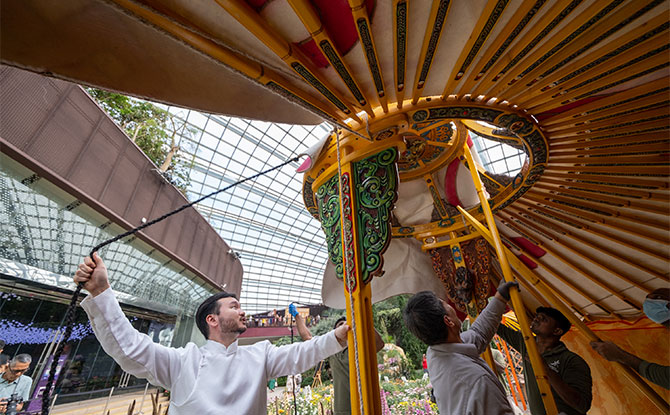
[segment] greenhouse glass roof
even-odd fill
[[[266,176],[247,182],[200,203],[197,208],[239,256],[244,269],[241,301],[247,313],[256,313],[285,307],[291,302],[314,304],[321,302],[321,281],[328,255],[320,223],[310,215],[304,206],[302,196],[302,175],[295,172],[299,163],[293,163]],[[168,111],[187,124],[178,141],[182,158],[192,163],[189,173],[190,183],[187,193],[188,199],[193,200],[279,164],[314,144],[331,130],[327,123],[314,126],[278,124],[203,113],[174,107],[167,107]],[[506,145],[475,137],[475,142],[485,167],[497,173],[516,174],[523,163],[524,153]]]

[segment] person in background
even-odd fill
[[[19,354],[10,360],[6,370],[0,374],[0,414],[5,413],[7,408],[8,401],[13,395],[20,398],[22,402],[17,404],[16,409],[20,411],[23,407],[24,403],[29,400],[29,395],[32,384],[32,379],[25,375],[30,366],[32,359],[29,354]]]
[[[615,361],[621,363],[630,367],[636,371],[642,376],[652,382],[666,389],[670,389],[670,366],[666,366],[646,361],[632,354],[625,351],[610,341],[604,342],[590,342],[592,348],[608,361]],[[670,289],[666,288],[662,288],[653,291],[647,295],[643,305],[643,310],[646,316],[656,323],[662,325],[667,329],[670,329]],[[668,351],[668,347],[667,343],[662,343],[658,346],[665,348],[666,355]]]
[[[347,415],[351,414],[350,386],[349,377],[349,361],[348,348],[345,347],[343,350],[329,357],[328,361],[332,370],[334,394],[334,410],[333,415]],[[303,342],[312,338],[312,334],[306,326],[304,318],[298,313],[294,303],[289,306],[289,312],[296,320],[296,326]],[[383,340],[375,329],[375,336],[376,352],[380,351],[384,346]],[[346,317],[341,317],[334,323],[334,330],[346,324]]]
[[[590,369],[585,360],[575,353],[569,350],[560,339],[571,327],[570,321],[558,310],[548,307],[539,307],[536,311],[536,315],[530,325],[530,330],[534,333],[538,351],[542,357],[542,361],[559,414],[574,415],[584,415],[590,409],[592,401],[592,381]],[[498,329],[498,335],[523,356],[523,372],[525,376],[527,397],[532,415],[542,415],[546,413],[543,402],[527,352],[522,333],[502,325]]]
[[[494,336],[505,309],[511,287],[518,289],[518,283],[514,282],[501,283],[495,295],[474,322],[469,330],[461,333],[461,323],[454,308],[430,291],[422,291],[410,298],[403,310],[403,318],[409,331],[429,346],[426,354],[430,380],[439,410],[440,414],[512,415],[512,410],[507,399],[506,392],[489,366],[479,355],[484,352]]]
[[[428,369],[427,362],[426,354],[423,354],[422,361],[422,365],[423,371],[426,375],[428,373]]]
[[[9,356],[4,354],[0,354],[0,373],[4,373],[7,369],[9,362]]]

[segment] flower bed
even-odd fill
[[[382,380],[380,387],[381,395],[382,415],[438,415],[437,406],[430,401],[430,392],[431,388],[428,379],[408,380],[395,379],[387,382]],[[333,393],[331,384],[314,389],[304,388],[296,395],[296,404],[299,415],[332,415]],[[285,394],[268,402],[268,415],[295,415],[293,396]]]

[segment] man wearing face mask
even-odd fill
[[[651,363],[623,350],[613,343],[609,342],[591,342],[591,347],[607,360],[611,361],[615,361],[626,365],[637,371],[641,376],[658,385],[670,390],[670,366],[663,366],[655,363]],[[643,310],[649,319],[670,329],[670,288],[662,288],[653,291],[647,296],[643,304]]]

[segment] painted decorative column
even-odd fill
[[[450,246],[451,253],[453,260],[456,275],[465,274],[465,277],[459,279],[463,280],[469,280],[468,274],[469,274],[463,255],[461,245],[457,237],[455,232],[450,232],[450,240],[454,241]],[[476,298],[474,294],[474,290],[468,290],[473,294],[470,294],[470,301],[466,305],[466,309],[469,321],[472,326],[481,311],[477,306]],[[498,370],[495,364],[490,347],[488,345],[486,349],[481,355],[485,360],[495,374],[497,374]]]
[[[362,160],[343,164],[341,168],[341,177],[336,174],[319,187],[316,196],[318,210],[327,241],[329,256],[334,265],[337,277],[344,280],[344,292],[347,308],[347,320],[352,329],[349,336],[349,361],[352,414],[379,414],[381,410],[372,310],[370,283],[373,277],[382,275],[383,254],[391,240],[391,211],[397,198],[398,175],[396,164],[398,153],[395,148],[389,148]]]

